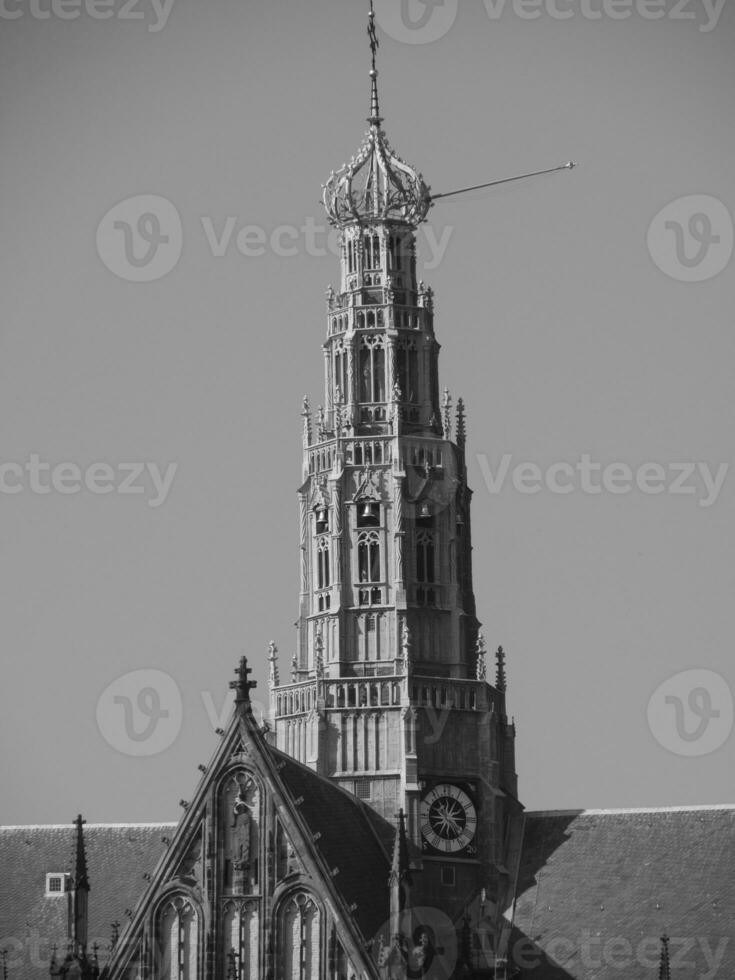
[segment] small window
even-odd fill
[[[442,887],[455,887],[455,868],[447,866],[442,866],[440,874]]]
[[[359,799],[366,800],[370,800],[372,797],[372,784],[370,780],[364,779],[359,779],[355,781],[355,794]]]
[[[65,894],[67,890],[68,875],[65,873],[47,873],[46,878],[46,897],[54,897]]]

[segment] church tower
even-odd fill
[[[415,868],[413,901],[440,902],[452,918],[496,901],[512,875],[517,788],[514,761],[514,727],[507,719],[503,652],[499,650],[496,683],[488,684],[485,640],[479,631],[472,580],[470,503],[465,456],[466,424],[464,404],[440,388],[433,290],[416,276],[416,233],[433,203],[423,176],[401,159],[388,142],[379,108],[374,12],[370,11],[369,33],[372,55],[369,127],[355,157],[329,177],[322,193],[328,219],[340,232],[340,287],[327,289],[327,333],[323,344],[324,398],[316,411],[303,399],[303,482],[299,490],[301,567],[297,648],[287,678],[280,678],[274,645],[270,655],[271,712],[276,746],[349,791],[392,822],[403,809]]]

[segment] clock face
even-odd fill
[[[477,816],[475,808],[469,796],[458,787],[450,784],[438,784],[425,795],[422,801],[420,810],[422,835],[426,843],[436,850],[445,853],[453,853],[464,849],[470,844],[476,834]]]

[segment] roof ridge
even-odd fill
[[[86,830],[93,829],[126,829],[149,828],[165,828],[177,826],[177,821],[167,821],[163,822],[95,823],[85,823]],[[59,824],[31,824],[9,825],[0,825],[0,832],[4,831],[45,829],[48,830],[61,829],[68,830],[71,824],[67,823]]]
[[[627,808],[589,809],[570,809],[526,811],[526,817],[532,817],[573,816],[575,817],[635,814],[669,813],[713,811],[735,811],[735,803],[723,803],[719,804],[699,804],[672,806]]]

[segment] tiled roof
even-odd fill
[[[527,813],[511,957],[520,968],[519,979],[541,980],[656,980],[659,937],[665,929],[671,937],[671,980],[732,980],[735,975],[735,807],[705,807],[673,810],[590,811]],[[355,917],[365,938],[372,938],[387,918],[389,861],[386,849],[394,829],[357,800],[282,753],[272,752],[284,764],[280,774],[293,799],[303,798],[298,809],[329,869],[340,868],[333,879],[347,907],[356,904]],[[0,828],[0,948],[8,948],[9,980],[46,980],[51,943],[64,949],[67,925],[66,899],[45,897],[45,874],[71,869],[75,829],[70,825]],[[87,825],[84,830],[91,883],[89,938],[107,945],[112,921],[125,922],[125,908],[133,908],[146,886],[142,875],[153,870],[164,848],[160,837],[172,835],[175,824]]]
[[[270,749],[283,765],[280,774],[294,799],[303,798],[298,808],[312,835],[320,834],[316,844],[329,870],[339,869],[333,880],[348,909],[355,904],[354,916],[365,940],[372,939],[387,921],[389,914],[389,888],[390,860],[384,842],[392,842],[396,829],[350,794],[279,751]]]
[[[0,827],[0,949],[8,949],[8,980],[47,980],[51,946],[56,943],[62,956],[66,950],[69,896],[45,897],[46,873],[63,873],[73,870],[75,829],[70,825]],[[84,829],[90,884],[89,941],[101,944],[101,960],[110,941],[112,921],[126,922],[125,910],[134,906],[145,886],[143,873],[152,872],[164,847],[161,837],[172,833],[175,824],[87,824]]]
[[[527,813],[513,936],[509,956],[520,968],[519,977],[540,980],[653,980],[658,976],[659,938],[665,930],[671,936],[671,980],[731,980],[735,975],[735,806],[677,809]]]

